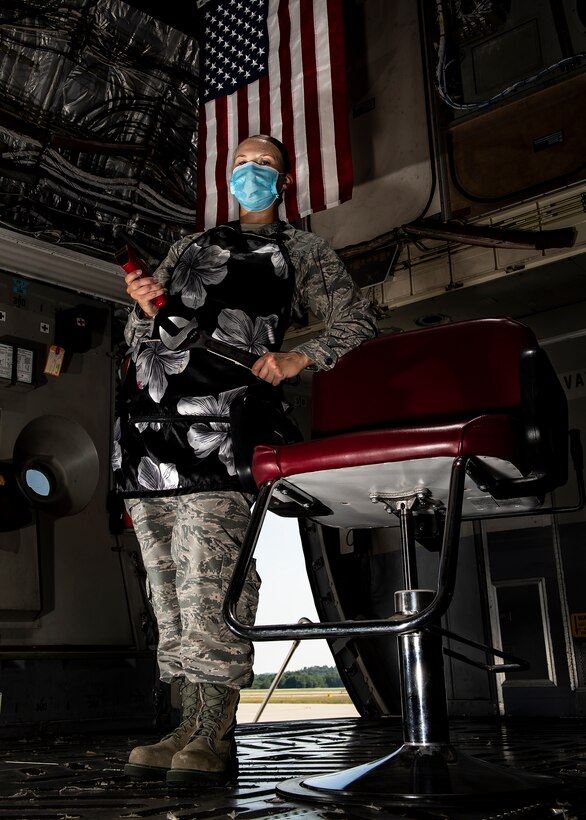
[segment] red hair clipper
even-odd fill
[[[127,245],[125,245],[114,253],[115,260],[127,274],[138,270],[142,270],[142,276],[149,275],[148,267],[144,261]],[[166,304],[167,300],[165,295],[161,294],[151,301],[156,308],[161,308]]]

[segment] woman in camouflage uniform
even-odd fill
[[[252,498],[243,493],[236,473],[230,428],[230,405],[247,390],[263,390],[278,400],[280,383],[307,368],[328,370],[342,355],[376,333],[373,309],[360,296],[339,258],[324,240],[278,219],[278,204],[291,179],[286,148],[269,136],[247,138],[236,150],[231,190],[240,204],[240,220],[177,241],[152,277],[141,278],[140,271],[126,274],[127,292],[137,302],[127,321],[125,336],[131,352],[121,388],[120,415],[116,422],[113,462],[118,490],[125,498],[143,556],[159,630],[158,661],[162,681],[179,680],[183,711],[181,726],[158,743],[133,749],[126,770],[130,776],[192,782],[224,783],[237,773],[234,727],[240,688],[252,684],[252,644],[236,636],[222,623],[221,606],[248,520]],[[278,352],[287,328],[294,316],[302,316],[309,308],[325,325],[323,333],[288,352]],[[210,337],[257,355],[251,372],[188,342],[201,330]],[[243,619],[254,622],[260,581],[254,569],[249,576],[241,601]],[[164,293],[168,304],[158,310],[152,302]]]

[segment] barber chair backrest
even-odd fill
[[[461,421],[488,414],[502,413],[514,416],[519,424],[519,433],[537,494],[566,483],[568,466],[568,439],[567,401],[562,387],[545,353],[528,327],[510,318],[472,320],[384,336],[369,341],[344,356],[331,371],[316,374],[313,385],[312,438],[321,438],[339,434],[382,428],[418,428]]]

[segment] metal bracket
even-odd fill
[[[427,488],[421,487],[410,491],[402,491],[394,493],[372,491],[369,495],[372,503],[383,503],[388,513],[399,514],[403,506],[405,510],[436,510],[443,506],[442,502],[431,497],[431,491]]]

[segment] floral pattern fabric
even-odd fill
[[[280,390],[261,384],[247,369],[210,353],[198,341],[198,332],[258,356],[269,350],[278,350],[290,320],[294,277],[287,254],[278,237],[267,238],[221,226],[199,236],[184,249],[169,279],[167,304],[158,313],[151,338],[141,340],[129,352],[119,393],[118,416],[115,427],[112,463],[118,490],[125,497],[153,497],[199,491],[239,489],[230,424],[230,406],[252,385],[263,390],[278,404],[281,400]]]
[[[205,247],[195,242],[184,253],[177,266],[175,274],[170,283],[170,291],[172,295],[179,294],[182,302],[188,307],[195,309],[201,307],[205,301],[208,286],[217,284],[223,280],[227,274],[227,262],[230,257],[230,252],[215,245]]]
[[[278,316],[274,314],[267,317],[257,317],[254,321],[242,311],[229,309],[224,309],[218,317],[218,328],[212,333],[213,337],[221,341],[246,350],[260,356],[268,351],[269,347],[275,343],[275,331],[278,321]]]

